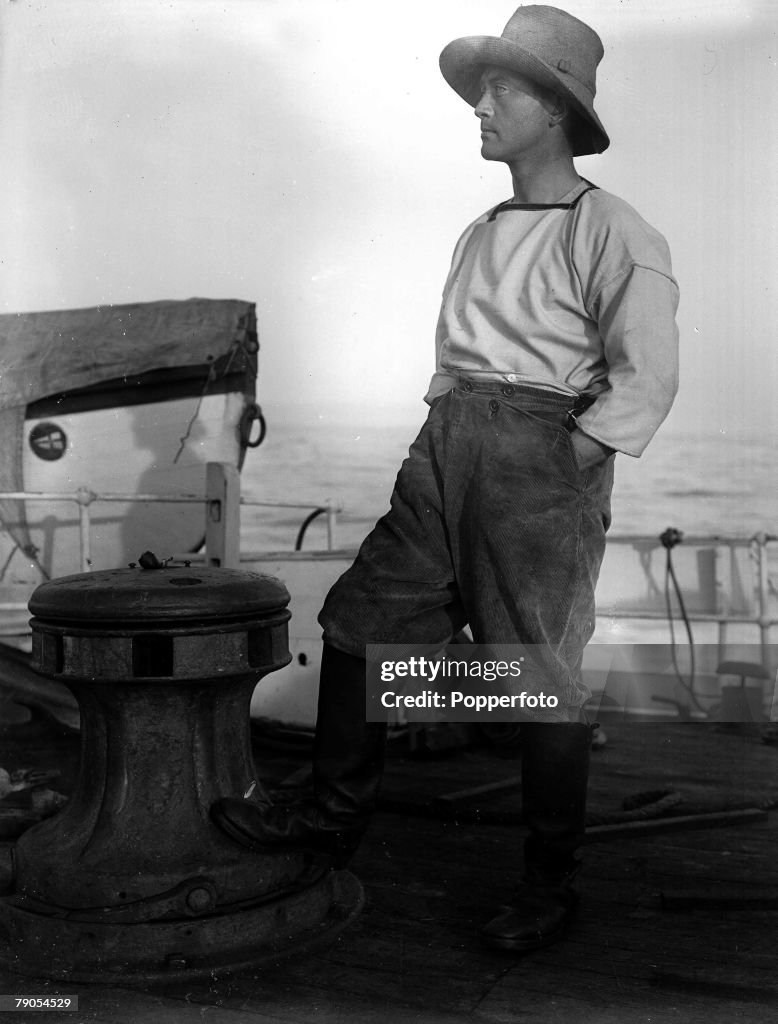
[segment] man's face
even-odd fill
[[[558,111],[558,98],[522,75],[499,68],[486,68],[480,79],[481,96],[474,112],[481,121],[482,157],[488,160],[510,162],[528,154],[547,138],[550,118]]]

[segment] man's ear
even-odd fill
[[[569,112],[568,104],[564,98],[556,94],[551,94],[549,98],[549,103],[547,107],[549,127],[554,127],[564,121]]]

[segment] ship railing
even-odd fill
[[[177,553],[172,556],[175,562],[191,559],[212,566],[236,568],[240,565],[240,513],[242,508],[295,509],[307,513],[298,531],[295,548],[300,550],[306,529],[315,518],[322,516],[326,519],[326,549],[331,552],[336,546],[337,516],[341,509],[327,502],[279,502],[262,500],[240,495],[240,474],[235,467],[221,463],[207,463],[205,494],[97,492],[83,485],[74,491],[0,491],[0,500],[71,503],[77,506],[79,526],[79,567],[82,572],[91,571],[93,563],[91,545],[92,507],[100,503],[154,503],[201,504],[205,510],[205,536],[204,553]],[[27,607],[26,602],[0,602],[0,613],[24,611]]]
[[[85,486],[73,491],[8,491],[0,493],[0,499],[36,502],[73,502],[78,508],[81,572],[92,569],[90,536],[92,508],[97,503],[177,503],[202,504],[205,510],[205,543],[203,553],[173,555],[176,562],[186,559],[213,566],[236,568],[241,564],[240,535],[241,509],[298,509],[307,513],[299,531],[295,547],[299,552],[306,527],[318,516],[326,517],[326,551],[335,553],[338,508],[328,503],[279,502],[267,501],[242,495],[239,471],[233,466],[221,463],[207,463],[204,494],[148,494],[93,491]],[[778,620],[771,609],[771,592],[776,593],[769,574],[768,549],[778,538],[761,532],[749,539],[690,535],[684,537],[683,548],[700,547],[710,556],[708,592],[700,607],[693,608],[688,615],[691,622],[718,624],[719,646],[725,646],[727,628],[733,624],[751,625],[759,628],[761,648],[765,649],[770,642],[771,629],[778,624]],[[599,615],[623,619],[662,620],[668,616],[656,593],[653,601],[615,601],[612,609],[600,608]],[[747,587],[752,591],[744,605],[732,600],[730,582],[735,550],[748,548],[754,576]],[[660,544],[657,538],[610,535],[607,546],[612,549],[624,545],[654,553]],[[21,611],[27,605],[15,602],[0,602],[0,612]]]
[[[699,592],[695,596],[701,606],[689,611],[688,618],[692,622],[718,625],[718,644],[725,648],[727,628],[735,624],[751,625],[758,628],[763,649],[769,644],[771,629],[778,624],[775,610],[778,594],[770,572],[770,556],[772,547],[774,559],[778,537],[763,531],[749,537],[731,537],[712,535],[683,535],[682,549],[694,554],[698,561],[697,569]],[[625,603],[618,603],[612,614],[619,619],[667,620],[668,616],[664,593],[661,598],[634,608]],[[661,538],[609,535],[607,545],[611,553],[618,545],[654,553],[662,552]],[[738,551],[747,553],[751,568],[747,579],[736,580],[739,572],[736,555]],[[672,595],[677,617],[681,618],[676,595]]]

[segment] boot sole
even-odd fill
[[[481,939],[492,948],[515,953],[528,953],[551,945],[563,939],[568,931],[568,925],[565,926],[552,933],[534,940],[519,940],[486,935],[481,932]]]
[[[566,935],[576,916],[580,900],[576,900],[570,908],[566,917],[557,929],[551,932],[533,939],[516,939],[487,934],[483,930],[479,933],[482,941],[494,948],[515,953],[528,953],[551,945],[563,939]]]
[[[263,843],[242,830],[229,819],[217,805],[211,808],[211,818],[224,834],[243,847],[253,852],[264,854],[302,853],[312,858],[324,867],[340,869],[346,866],[352,854],[337,854],[323,849],[319,846],[298,841],[280,839]]]

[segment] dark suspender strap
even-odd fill
[[[540,211],[556,209],[569,210],[575,209],[583,196],[588,192],[599,187],[587,181],[587,188],[582,191],[572,202],[559,204],[520,204],[516,203],[511,200],[505,201],[494,208],[489,215],[487,223],[495,220],[498,214],[508,211]]]

